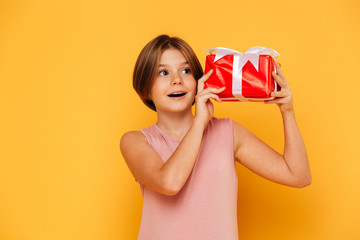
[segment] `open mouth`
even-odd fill
[[[167,95],[170,97],[180,97],[185,95],[187,93],[181,92],[176,92],[178,93],[174,93]]]

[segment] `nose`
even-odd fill
[[[175,74],[174,76],[173,74],[173,77],[171,81],[171,85],[179,85],[183,83],[181,76],[179,74]]]

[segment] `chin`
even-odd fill
[[[185,104],[187,105],[183,104],[185,105],[175,106],[174,106],[170,108],[168,108],[169,111],[175,113],[184,113],[188,111],[191,111],[192,105],[193,104]]]
[[[191,107],[179,108],[181,107],[177,108],[170,109],[171,112],[176,113],[184,113],[188,111],[191,111]]]

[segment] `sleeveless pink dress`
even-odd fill
[[[238,181],[235,166],[233,150],[233,131],[231,119],[222,119],[212,118],[204,132],[203,139],[197,159],[192,171],[186,183],[177,195],[173,196],[164,195],[152,190],[139,182],[143,199],[143,208],[138,240],[238,240],[237,215],[237,199]],[[170,137],[155,124],[140,131],[146,136],[149,145],[152,146],[165,162],[172,154],[180,143],[180,140]]]

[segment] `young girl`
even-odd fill
[[[278,153],[263,142],[246,128],[230,119],[213,118],[214,109],[210,99],[220,102],[218,94],[226,88],[204,88],[204,83],[212,73],[212,69],[204,76],[200,63],[190,46],[180,38],[161,35],[149,42],[140,53],[135,66],[132,85],[144,103],[157,113],[157,122],[150,127],[124,134],[120,143],[121,152],[136,181],[140,183],[143,200],[143,210],[138,239],[143,240],[233,240],[238,239],[237,216],[237,185],[238,181],[235,168],[235,160],[257,174],[274,182],[294,187],[305,187],[311,183],[311,177],[306,150],[295,119],[290,87],[281,70],[279,64],[275,61],[277,74],[273,73],[273,77],[281,87],[281,91],[271,93],[275,99],[266,101],[267,104],[276,103],[279,107],[283,118],[285,141],[283,155]],[[195,115],[192,114],[192,106],[195,102]]]

